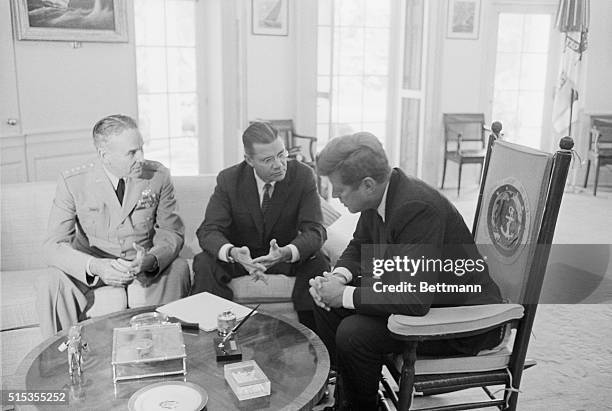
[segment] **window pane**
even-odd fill
[[[137,81],[139,93],[162,92],[167,90],[166,78],[167,80],[165,48],[160,47],[137,47],[136,52],[137,64]]]
[[[386,122],[364,122],[362,125],[361,131],[365,131],[369,132],[373,134],[384,144],[385,140],[386,128]]]
[[[338,85],[337,92],[334,93],[335,99],[338,103],[338,122],[357,122],[362,120],[362,94],[363,86],[360,77],[345,77],[339,77],[337,84]]]
[[[503,125],[503,130],[506,136],[508,136],[517,129],[519,124],[518,115],[518,91],[501,91],[495,91],[493,108],[492,113],[492,121],[500,121]]]
[[[497,47],[497,52],[520,52],[522,43],[522,33],[524,15],[516,14],[501,13],[499,17],[498,42]]]
[[[548,53],[548,49],[550,32],[550,17],[546,15],[525,15],[525,33],[523,37],[523,50],[526,52]]]
[[[518,97],[518,101],[520,125],[524,127],[541,127],[542,123],[543,105],[543,98],[544,94],[543,92],[521,91]]]
[[[172,46],[195,46],[195,28],[194,24],[195,6],[193,0],[189,1],[183,0],[167,0],[166,9],[168,26],[167,35],[167,45]]]
[[[317,122],[320,123],[327,123],[330,121],[329,116],[329,99],[325,98],[317,98]]]
[[[416,99],[404,98],[402,101],[402,109],[401,128],[400,166],[407,174],[416,175],[418,170],[418,156],[419,144],[418,133],[420,110],[420,101]]]
[[[319,27],[318,30],[318,74],[323,75],[329,75],[331,70],[331,27]]]
[[[319,76],[317,79],[317,92],[320,93],[329,93],[331,85],[330,84],[330,76]]]
[[[198,175],[198,142],[196,137],[190,137],[188,138],[174,138],[170,139],[171,153],[171,159],[172,171],[174,175]]]
[[[363,26],[365,22],[365,0],[336,0],[337,3],[335,16],[337,25],[344,26]]]
[[[525,53],[522,57],[520,77],[520,87],[524,90],[542,90],[544,87],[546,78],[547,54],[537,54]]]
[[[389,29],[373,29],[369,28],[365,30],[365,50],[361,53],[364,55],[365,63],[365,74],[373,74],[386,75],[388,71],[389,45]]]
[[[366,27],[383,27],[388,28],[390,23],[390,16],[391,2],[388,0],[366,0],[365,5],[365,23]]]
[[[317,146],[317,151],[321,151],[322,149],[329,140],[329,126],[328,122],[323,124],[317,124],[317,139],[318,137]]]
[[[166,166],[166,167],[170,167],[170,145],[168,137],[160,139],[153,139],[145,140],[144,148],[144,152],[145,158],[156,161],[160,162]]]
[[[332,23],[331,19],[332,13],[332,4],[333,4],[332,0],[318,0],[318,24],[321,25],[330,26]]]
[[[364,94],[362,111],[363,109],[363,121],[372,121],[385,122],[387,115],[387,78],[382,76],[370,76],[364,78]]]
[[[351,74],[362,74],[364,67],[364,29],[358,28],[340,28],[335,30],[337,34],[334,40],[337,44],[339,52],[338,64],[337,65],[339,71],[338,72],[344,75]]]
[[[406,2],[405,27],[405,45],[404,56],[403,79],[403,87],[406,89],[420,89],[421,85],[421,76],[423,33],[424,8],[422,0],[411,0]]]
[[[134,0],[135,18],[135,42],[137,46],[142,45],[161,46],[165,44],[164,34],[165,30],[164,5],[162,0]]]
[[[196,85],[195,64],[196,66],[195,52],[195,48],[167,48],[168,60],[168,91],[175,92],[194,92],[196,89]]]
[[[197,135],[197,111],[198,107],[196,93],[183,93],[181,94],[169,94],[169,132],[171,137],[182,136],[193,136]]]
[[[517,53],[498,53],[496,62],[495,83],[495,89],[500,90],[518,90],[519,86],[519,71],[521,55]]]
[[[168,136],[168,111],[166,95],[164,94],[158,94],[146,95],[138,95],[139,121],[139,127],[144,139],[156,139],[163,138]]]

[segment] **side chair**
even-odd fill
[[[596,196],[599,179],[600,170],[601,166],[612,165],[612,114],[608,115],[591,115],[591,127],[589,135],[589,141],[587,166],[584,184],[585,189],[587,186],[591,162],[593,162],[595,174],[593,195]]]
[[[447,162],[451,161],[458,164],[458,180],[457,193],[459,196],[461,183],[462,170],[463,164],[481,164],[481,174],[486,151],[485,146],[485,136],[486,132],[484,114],[480,113],[443,113],[444,137],[444,158],[441,188],[444,188],[444,184],[447,166]]]
[[[414,395],[436,395],[480,386],[490,399],[425,408],[427,410],[461,410],[495,406],[503,410],[516,410],[523,370],[536,363],[525,359],[548,259],[571,157],[572,139],[567,136],[560,141],[560,150],[553,154],[495,139],[493,135],[488,140],[488,150],[473,234],[480,252],[486,259],[491,276],[500,288],[505,304],[431,308],[428,314],[422,317],[391,315],[388,320],[388,327],[393,337],[406,342],[405,349],[401,355],[389,356],[386,365],[399,387],[399,394],[392,391],[390,382],[383,379],[382,383],[395,407],[402,411],[409,410]],[[417,345],[429,341],[479,334],[503,324],[508,324],[505,341],[494,349],[471,356],[418,358],[416,353]],[[503,395],[497,396],[491,392],[491,386],[503,386]]]

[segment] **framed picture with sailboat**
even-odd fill
[[[22,40],[40,40],[86,42],[128,42],[127,25],[126,0],[12,0],[12,8],[14,25],[17,39]]]
[[[252,0],[252,33],[256,35],[288,36],[288,0]]]

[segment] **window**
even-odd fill
[[[510,141],[540,149],[542,137],[542,125],[544,113],[546,77],[547,73],[551,16],[547,14],[528,14],[500,13],[499,17],[492,119],[502,121],[506,138]]]
[[[134,0],[139,123],[145,142],[144,150],[146,158],[159,161],[171,169],[174,175],[191,175],[198,174],[198,102],[196,70],[195,12],[196,0]]]
[[[317,103],[317,128],[318,146],[323,147],[330,138],[359,131],[370,131],[384,142],[386,134],[388,85],[391,8],[391,0],[377,1],[353,0],[319,0],[318,32]]]

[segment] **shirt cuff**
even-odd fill
[[[91,271],[90,265],[93,260],[96,257],[89,257],[86,263],[86,280],[89,286],[93,286],[92,287],[96,285],[100,279],[100,277],[96,275],[94,275]]]
[[[339,276],[345,279],[345,284],[349,284],[352,281],[353,277],[352,273],[346,268],[344,267],[338,267],[333,270],[331,274]]]
[[[300,255],[299,251],[295,245],[293,244],[289,244],[287,245],[291,251],[291,263],[293,263],[299,261],[300,257]]]
[[[229,249],[229,248],[233,247],[233,244],[229,243],[222,245],[218,253],[218,259],[224,262],[229,262],[227,259],[227,253]]]
[[[342,299],[342,304],[344,308],[351,309],[355,309],[353,298],[354,290],[355,292],[356,287],[350,286],[346,286],[343,292]]]

